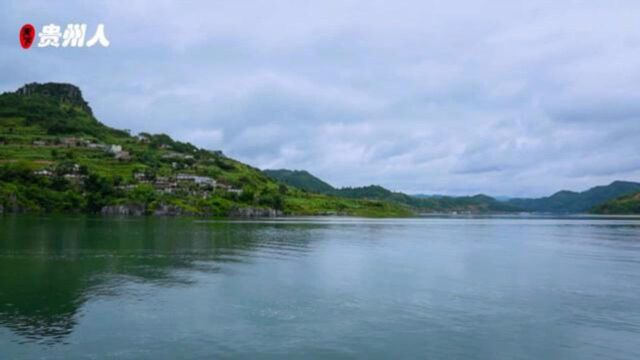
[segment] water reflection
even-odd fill
[[[0,218],[0,325],[5,326],[29,341],[52,343],[63,341],[66,335],[70,334],[77,322],[79,310],[92,296],[117,296],[121,284],[140,281],[162,286],[188,285],[193,281],[180,270],[190,270],[213,273],[220,272],[224,263],[243,263],[258,258],[284,259],[306,254],[317,224],[273,224],[267,227],[257,224],[238,224],[219,222],[201,222],[188,219],[163,219],[141,218],[122,219],[14,216]]]
[[[640,221],[636,219],[588,218],[441,218],[392,220],[335,219],[290,219],[254,222],[215,222],[189,219],[105,218],[0,217],[0,358],[130,358],[311,357],[416,358],[426,354],[437,358],[572,359],[599,358],[640,359],[636,343],[640,321]]]

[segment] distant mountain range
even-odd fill
[[[599,205],[622,196],[628,195],[640,192],[640,183],[621,181],[615,181],[610,184],[605,186],[597,186],[582,192],[577,192],[562,190],[548,197],[533,199],[522,198],[518,199],[511,199],[507,202],[526,211],[535,212],[566,213],[580,213],[589,212]]]
[[[265,174],[274,179],[306,191],[323,193],[345,198],[362,199],[372,199],[390,201],[411,206],[425,212],[526,212],[570,213],[603,212],[611,213],[622,212],[630,213],[635,208],[630,204],[638,198],[630,195],[640,193],[640,183],[621,181],[617,181],[605,186],[598,186],[582,192],[560,191],[548,197],[534,198],[496,199],[487,195],[463,196],[459,197],[435,195],[409,195],[399,192],[394,192],[377,185],[358,187],[335,188],[326,182],[303,170],[263,170]],[[605,208],[597,207],[624,196],[632,196],[627,200],[623,198]]]
[[[262,170],[266,175],[285,184],[310,192],[318,192],[344,198],[357,199],[381,200],[410,206],[420,212],[444,212],[449,213],[453,212],[474,213],[503,212],[515,212],[520,210],[512,205],[482,194],[473,196],[454,197],[448,196],[440,196],[420,197],[412,196],[399,192],[394,192],[378,185],[372,185],[360,187],[354,187],[336,188],[306,171],[302,170],[291,170],[282,169],[278,170]]]

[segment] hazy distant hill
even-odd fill
[[[344,198],[357,199],[382,200],[410,206],[421,212],[465,212],[476,213],[499,212],[513,212],[521,210],[513,205],[498,201],[486,195],[481,195],[457,197],[444,196],[416,197],[399,192],[394,192],[378,185],[371,185],[359,187],[348,187],[337,189],[306,171],[286,170],[264,170],[264,173],[285,184],[309,191],[316,191]]]
[[[613,199],[640,191],[640,183],[620,181],[616,181],[606,186],[598,186],[582,192],[564,191],[560,191],[548,197],[533,199],[511,199],[507,203],[523,209],[523,210],[535,212],[568,213],[577,213],[586,212],[597,206]]]
[[[640,214],[640,192],[638,192],[633,194],[620,197],[597,206],[591,210],[593,213],[602,214]]]

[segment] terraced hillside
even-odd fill
[[[258,216],[282,214],[316,215],[321,214],[339,214],[365,216],[404,216],[413,213],[409,207],[383,201],[348,199],[323,194],[309,193],[273,180],[255,168],[225,156],[222,152],[199,148],[189,143],[177,141],[165,134],[140,133],[134,136],[126,131],[110,128],[97,120],[79,88],[70,84],[49,83],[27,85],[17,91],[0,95],[0,212],[58,212],[173,215],[186,214],[206,216]]]

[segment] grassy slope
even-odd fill
[[[7,210],[66,212],[71,211],[97,211],[99,206],[123,203],[143,203],[152,209],[160,204],[172,204],[192,213],[224,216],[234,207],[265,207],[282,209],[285,213],[310,215],[331,213],[362,216],[405,216],[412,213],[407,207],[378,201],[340,199],[332,196],[307,193],[278,183],[252,167],[224,156],[199,149],[192,145],[174,141],[166,135],[154,136],[150,144],[142,144],[125,132],[104,126],[80,107],[51,97],[41,95],[23,96],[7,93],[0,95],[0,141],[4,143],[0,145],[0,204]],[[152,172],[158,176],[173,175],[178,172],[210,176],[219,181],[244,190],[242,196],[217,190],[208,200],[193,196],[158,194],[150,190],[149,186],[136,184],[132,174],[137,171]],[[70,184],[60,177],[53,179],[33,176],[33,170],[44,168],[58,168],[70,163],[79,164],[91,179],[89,187]],[[134,157],[131,161],[121,162],[101,150],[84,147],[66,147],[54,144],[69,136],[80,137],[96,143],[119,144]],[[162,159],[162,156],[171,152],[194,156],[193,160]],[[137,185],[134,191],[117,190],[117,185]],[[46,141],[48,146],[32,146],[34,140]],[[170,150],[160,148],[161,143],[170,146]],[[181,168],[173,169],[173,161]]]

